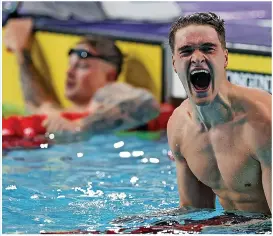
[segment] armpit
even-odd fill
[[[180,148],[178,144],[176,144],[175,147],[174,149],[173,147],[172,156],[175,160],[180,160],[181,161],[186,159],[184,157],[181,153]]]
[[[175,152],[174,155],[175,159],[176,159],[180,161],[185,161],[185,157],[179,152]]]

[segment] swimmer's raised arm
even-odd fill
[[[183,130],[179,128],[181,125],[177,126],[177,122],[184,123],[180,116],[179,122],[177,119],[177,113],[180,111],[175,110],[175,111],[169,120],[167,128],[167,133],[169,142],[169,146],[170,146],[174,156],[176,164],[177,176],[177,180],[180,202],[180,208],[186,207],[203,208],[215,208],[215,195],[211,188],[208,187],[198,180],[191,171],[188,165],[186,160],[181,152],[180,147],[181,142],[183,142],[181,139],[181,133]]]
[[[24,97],[28,111],[32,113],[39,113],[40,111],[43,113],[47,113],[48,108],[56,110],[60,109],[60,105],[56,95],[52,86],[48,86],[43,77],[36,69],[32,61],[31,54],[29,50],[26,49],[22,52],[17,53],[18,62],[20,70],[20,79]]]
[[[23,92],[23,95],[26,103],[26,107],[31,113],[35,113],[39,112],[39,108],[46,112],[44,108],[53,105],[57,108],[60,104],[54,90],[52,85],[37,71],[33,63],[31,56],[30,46],[29,43],[33,40],[30,40],[33,24],[31,19],[10,19],[7,24],[4,40],[7,49],[15,54],[18,63],[20,74],[20,80]]]

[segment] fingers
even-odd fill
[[[5,28],[5,32],[4,41],[5,45],[9,51],[21,51],[24,49],[28,47],[28,43],[30,36],[32,32],[33,24],[31,18],[25,18],[21,19],[10,19],[7,24]]]
[[[8,33],[6,30],[5,36],[3,38],[3,42],[5,46],[7,51],[9,52],[13,52],[13,47],[15,46],[13,46],[11,41],[9,39]]]
[[[52,133],[54,134],[54,142],[57,143],[68,143],[72,142],[85,141],[89,139],[91,135],[87,132],[81,132],[81,122],[77,121],[70,121],[66,119],[65,119],[59,115],[53,114],[52,114],[48,116],[48,118],[43,121],[42,124],[47,130],[48,135]]]
[[[62,125],[57,122],[50,122],[47,127],[47,131],[54,133],[58,131],[63,131],[63,129]]]
[[[59,116],[50,116],[42,122],[42,124],[47,130],[47,132],[53,132],[51,133],[62,131],[76,132],[77,131],[77,127],[76,123],[73,122],[65,119]]]
[[[86,141],[90,139],[90,135],[86,133],[76,132],[77,133],[73,132],[63,131],[59,131],[54,133],[54,137],[52,138],[51,138],[54,142],[56,144],[72,143]]]
[[[48,132],[52,132],[53,133],[59,131],[64,131],[65,129],[64,123],[63,125],[61,121],[55,118],[47,118],[43,123],[42,125],[46,128]]]
[[[6,48],[7,52],[12,53],[13,52],[11,48],[7,46]]]

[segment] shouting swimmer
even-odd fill
[[[176,161],[177,177],[181,208],[190,206],[196,208],[214,208],[216,194],[224,210],[235,210],[271,214],[271,95],[266,92],[256,89],[243,87],[231,84],[227,79],[226,70],[228,63],[228,52],[226,48],[224,21],[213,13],[197,13],[180,18],[172,25],[169,36],[169,42],[172,52],[173,66],[187,93],[188,97],[174,112],[168,123],[168,140]]]

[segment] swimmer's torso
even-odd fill
[[[221,204],[226,210],[240,210],[244,211],[270,213],[270,212],[263,189],[260,164],[252,148],[249,144],[248,139],[249,122],[245,115],[240,115],[234,120],[224,124],[218,125],[206,131],[199,125],[193,122],[187,112],[182,112],[183,116],[179,111],[176,121],[176,131],[179,137],[177,144],[182,157],[176,157],[177,161],[186,161],[191,171],[196,177],[201,182],[212,189],[214,193],[218,196]]]
[[[207,132],[203,132],[197,127],[193,125],[187,124],[187,128],[192,132],[185,132],[191,134],[181,140],[180,148],[189,167],[195,176],[203,183],[211,188],[219,198],[221,205],[226,209],[231,209],[261,211],[269,211],[262,187],[261,172],[260,165],[251,152],[251,147],[248,147],[244,139],[244,130],[246,123],[235,122],[222,125]]]

